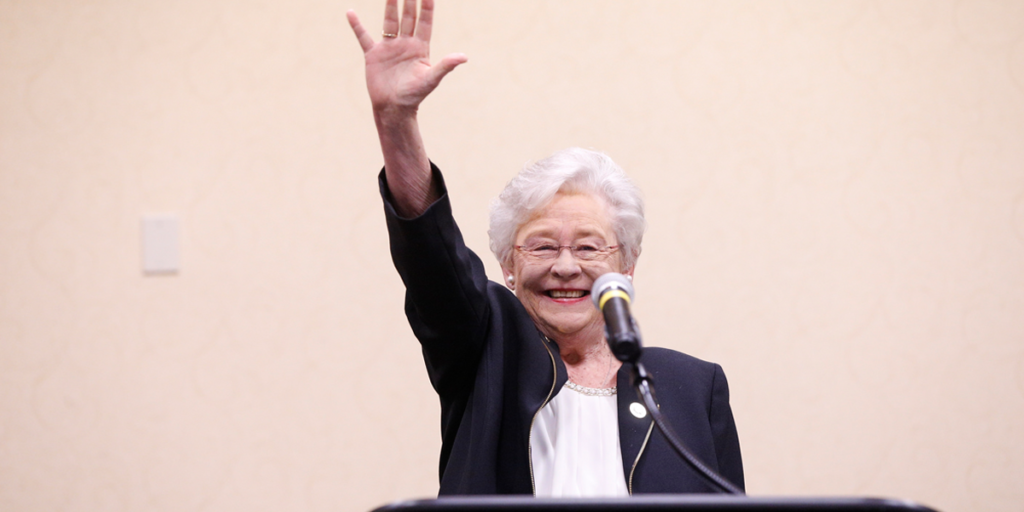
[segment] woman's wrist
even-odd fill
[[[389,104],[385,105],[373,105],[373,115],[378,128],[382,127],[399,127],[406,126],[416,121],[418,110],[418,106],[406,106],[400,105]]]

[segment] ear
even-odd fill
[[[502,271],[504,284],[511,290],[514,291],[515,287],[514,275],[513,270],[504,265],[501,266]]]
[[[634,265],[628,268],[625,269],[620,273],[626,276],[632,281],[632,280],[634,276],[635,267],[635,263],[634,261]]]
[[[636,262],[639,257],[640,253],[640,249],[638,247],[634,252],[634,261],[633,266],[624,270],[621,274],[628,276],[631,281],[634,276],[633,276],[635,269]]]

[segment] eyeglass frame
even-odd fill
[[[559,245],[549,244],[556,250],[549,256],[544,256],[532,253],[530,249],[527,249],[525,245],[513,245],[513,248],[519,251],[528,257],[540,261],[549,261],[556,260],[560,255],[563,249],[568,248],[572,256],[575,260],[588,262],[601,261],[610,256],[622,247],[622,244],[604,246],[603,248],[595,249],[594,257],[588,259],[579,257],[577,251],[581,247],[589,244],[565,245]],[[538,246],[543,247],[544,243]]]

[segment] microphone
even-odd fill
[[[624,275],[617,273],[606,273],[598,278],[593,285],[591,295],[596,307],[602,312],[605,322],[605,333],[612,352],[619,361],[633,363],[639,358],[642,348],[639,332],[630,312],[630,306],[634,293],[633,285]]]

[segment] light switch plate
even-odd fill
[[[144,274],[174,274],[179,271],[180,261],[179,234],[179,221],[176,214],[156,214],[142,216],[142,236],[143,270]]]

